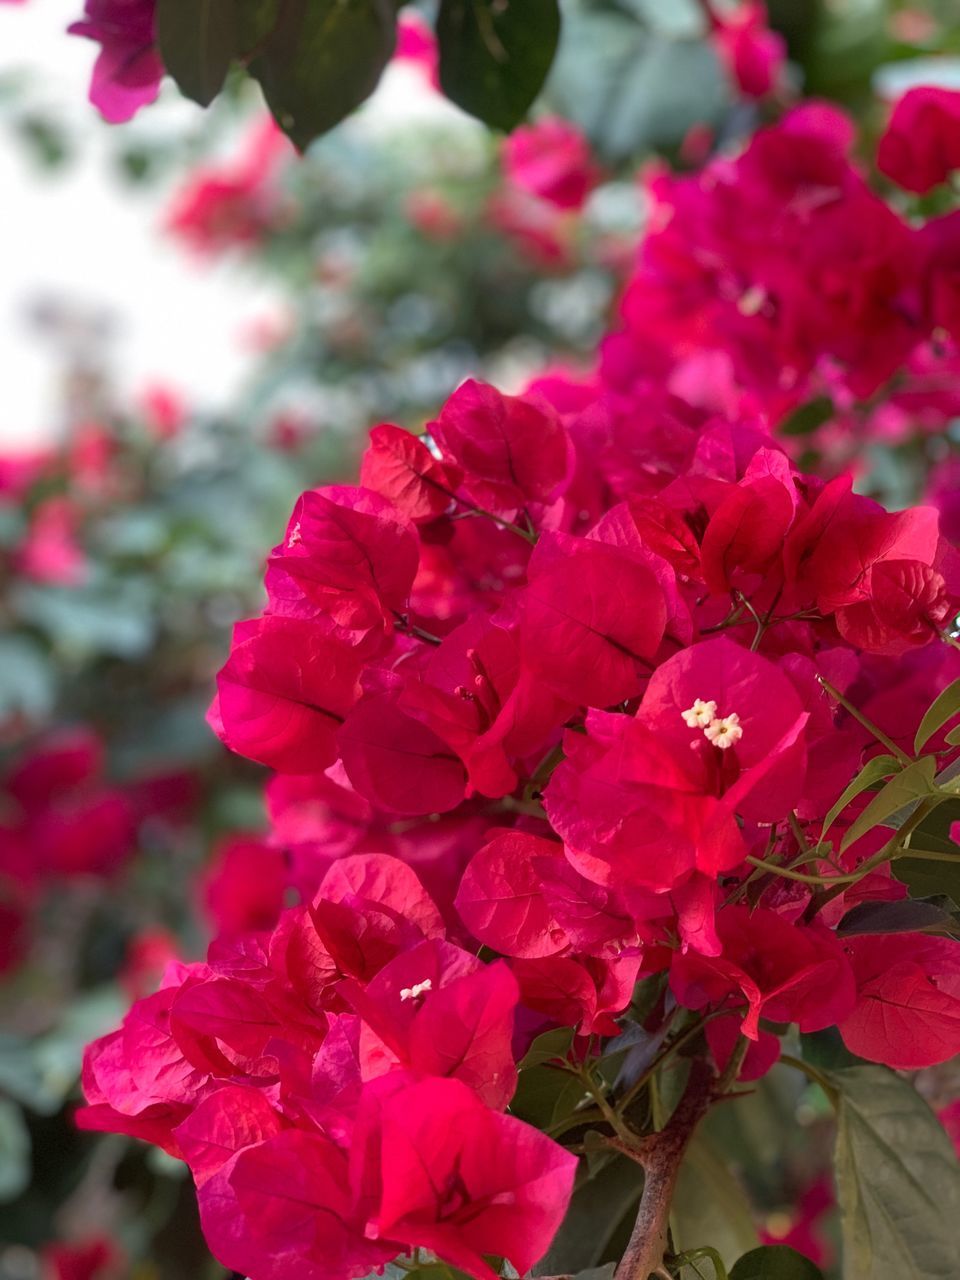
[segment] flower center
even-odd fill
[[[722,717],[717,716],[717,704],[715,700],[703,700],[697,697],[691,707],[681,713],[682,718],[687,726],[692,729],[701,729],[707,741],[722,750],[726,750],[735,745],[743,737],[743,731],[738,714],[734,712]]]
[[[711,724],[716,717],[717,707],[716,701],[711,700],[707,701],[696,698],[692,706],[680,714],[689,728],[705,728]]]
[[[735,712],[725,717],[715,719],[704,730],[705,738],[723,751],[737,744],[743,735],[743,730],[740,724],[740,718]]]
[[[432,990],[432,980],[428,978],[407,988],[402,988],[400,992],[400,1001],[404,1002],[416,1000]]]

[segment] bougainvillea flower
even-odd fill
[[[155,0],[86,0],[84,18],[69,26],[70,33],[87,37],[100,43],[101,49],[95,64],[90,90],[90,100],[110,123],[123,123],[157,98],[164,72],[155,41]]]
[[[415,10],[404,10],[398,15],[396,43],[394,58],[398,61],[412,64],[421,72],[432,88],[439,90],[439,57],[437,40],[433,30],[427,21]]]
[[[466,795],[467,773],[461,758],[430,726],[402,710],[396,693],[389,692],[364,698],[347,717],[338,737],[339,749],[347,775],[357,792],[380,809],[399,814],[443,813],[456,807]]]
[[[913,1070],[943,1062],[960,1053],[960,943],[954,939],[912,934],[866,936],[848,939],[844,945],[855,975],[857,991],[856,1006],[838,1025],[847,1048],[860,1056],[900,1070]]]
[[[203,878],[202,894],[204,910],[219,934],[234,935],[273,929],[284,905],[288,876],[284,852],[254,835],[234,835],[222,842],[215,851],[212,865],[206,871]]]
[[[529,1125],[487,1109],[468,1088],[456,1080],[431,1080],[391,1094],[380,1107],[380,1163],[382,1183],[378,1205],[366,1228],[369,1239],[390,1237],[425,1247],[481,1280],[492,1280],[495,1274],[482,1255],[493,1254],[506,1258],[522,1276],[543,1256],[562,1220],[571,1194],[576,1158]]]
[[[806,760],[805,728],[809,717],[793,684],[772,662],[721,637],[696,644],[664,662],[649,680],[636,720],[654,732],[662,745],[674,747],[690,772],[699,772],[701,793],[725,798],[740,814],[759,821],[773,821],[777,815],[793,807],[802,792]]]
[[[534,959],[559,953],[568,946],[568,935],[557,923],[542,891],[543,879],[541,869],[545,859],[563,858],[562,846],[553,841],[524,832],[499,832],[473,857],[460,884],[456,904],[463,921],[477,939],[500,953],[520,958]]]
[[[898,513],[887,513],[877,504],[850,491],[850,479],[842,477],[825,486],[810,509],[790,533],[783,555],[790,575],[802,589],[811,591],[821,612],[834,614],[839,632],[850,643],[871,652],[897,654],[930,641],[955,610],[960,593],[957,554],[940,535],[937,509],[920,507]]]
[[[367,1085],[361,1096],[349,1156],[333,1141],[314,1129],[280,1129],[262,1107],[247,1117],[234,1090],[224,1102],[213,1100],[184,1125],[185,1146],[199,1166],[199,1199],[205,1235],[215,1255],[229,1268],[238,1265],[255,1280],[278,1280],[286,1267],[311,1280],[351,1280],[399,1254],[421,1246],[482,1280],[495,1275],[482,1256],[492,1250],[525,1272],[546,1250],[567,1207],[576,1159],[531,1127],[490,1110],[461,1081],[433,1079],[411,1084],[401,1076]]]
[[[667,619],[664,593],[651,566],[618,549],[595,540],[554,534],[542,536],[530,560],[521,627],[522,660],[527,667],[560,697],[604,708],[638,694],[663,638]]]
[[[175,1136],[184,1160],[188,1163],[199,1188],[235,1154],[246,1147],[262,1142],[280,1132],[284,1126],[278,1113],[259,1090],[243,1086],[226,1086],[219,1089],[201,1102],[188,1118],[177,1127]]]
[[[578,953],[610,958],[626,953],[639,954],[644,943],[657,935],[651,922],[671,916],[669,904],[661,898],[637,889],[599,885],[583,877],[565,858],[562,844],[524,831],[498,831],[472,858],[462,878],[456,901],[457,910],[473,935],[491,949],[515,958],[540,959],[551,955]]]
[[[713,30],[713,45],[738,89],[745,97],[759,99],[764,98],[774,90],[786,60],[787,46],[783,36],[769,28],[765,3],[760,0],[742,0],[735,9],[721,18],[713,7],[709,6]]]
[[[7,829],[2,867],[9,875],[27,884],[45,875],[106,875],[116,870],[136,848],[138,812],[132,791],[111,785],[104,779],[104,746],[98,735],[87,728],[63,729],[47,735],[19,758],[5,779],[7,817],[12,824]],[[25,859],[15,855],[18,844],[30,852]]]
[[[701,544],[701,563],[703,580],[715,594],[726,594],[734,585],[742,585],[741,574],[767,574],[779,557],[785,536],[794,518],[796,499],[792,478],[786,458],[772,450],[763,450],[759,453],[779,460],[778,474],[747,475],[741,483],[731,486],[710,516]]]
[[[428,428],[445,461],[454,463],[464,471],[463,489],[477,506],[511,522],[530,504],[548,504],[558,497],[572,476],[573,447],[558,415],[544,402],[537,404],[520,397],[505,396],[490,385],[468,380],[446,403],[439,416]]]
[[[187,1061],[172,1034],[170,1013],[178,988],[170,986],[136,1003],[127,1015],[121,1029],[93,1042],[84,1053],[83,1088],[88,1105],[79,1109],[75,1118],[79,1128],[123,1133],[155,1143],[174,1154],[179,1152],[171,1132],[211,1088],[210,1075]]]
[[[878,148],[877,165],[881,172],[906,190],[923,194],[947,180],[952,172],[960,168],[960,91],[936,86],[917,86],[907,91],[896,103]]]
[[[568,734],[565,739],[566,759],[556,771],[544,797],[553,828],[563,836],[569,857],[583,874],[604,884],[619,879],[660,892],[678,887],[695,869],[713,875],[736,866],[746,852],[734,814],[762,821],[794,803],[802,791],[805,756],[804,729],[808,717],[792,684],[767,660],[720,637],[697,645],[664,662],[651,677],[635,719],[593,712],[587,717],[587,735]]]
[[[391,960],[365,987],[347,984],[339,989],[377,1038],[383,1042],[397,1064],[419,1076],[452,1076],[470,1085],[488,1106],[503,1111],[515,1092],[517,1075],[511,1046],[519,987],[505,964],[481,965],[472,954],[440,941],[427,941]],[[377,1051],[361,1032],[360,1049],[361,1059]]]
[[[199,1185],[198,1199],[204,1236],[214,1256],[226,1267],[246,1274],[253,1280],[277,1280],[294,1273],[306,1280],[351,1280],[383,1265],[399,1251],[395,1244],[380,1244],[365,1238],[363,1221],[350,1193],[347,1157],[331,1139],[314,1130],[289,1129],[236,1151],[223,1166]]]
[[[544,796],[551,825],[563,838],[568,858],[586,878],[602,884],[624,884],[663,892],[677,887],[697,869],[712,876],[736,866],[747,853],[731,804],[702,790],[704,774],[690,750],[680,753],[635,718],[591,711],[586,718],[587,735],[568,733],[564,739],[565,759],[555,772]]]
[[[534,960],[524,959],[511,960],[510,967],[520,986],[521,1004],[527,1008],[541,1014],[553,1025],[576,1027],[581,1035],[614,1036],[620,1031],[616,1019],[628,1008],[641,967],[641,957],[635,954],[612,959],[586,955],[557,955]]]
[[[370,442],[361,462],[360,477],[363,486],[387,499],[409,519],[417,523],[432,521],[449,509],[460,481],[460,472],[454,465],[439,462],[430,452],[424,443],[410,432],[390,424],[383,424],[370,431]]]
[[[505,140],[503,146],[503,166],[508,179],[520,189],[561,209],[579,210],[597,181],[598,175],[586,137],[575,125],[558,117],[548,117],[516,129]]]
[[[523,662],[518,631],[478,615],[448,634],[422,663],[419,680],[409,677],[399,696],[400,707],[440,736],[458,755],[467,770],[469,790],[494,798],[511,793],[518,783],[514,761],[545,752],[555,740],[560,726],[574,707],[537,679]]]
[[[269,616],[236,625],[231,655],[217,677],[217,696],[208,716],[221,741],[237,752],[283,772],[302,773],[323,770],[337,758],[336,733],[359,694],[360,659],[354,650],[329,635],[321,625],[303,619]]]
[[[815,1031],[835,1024],[845,1017],[854,1004],[854,980],[849,964],[836,938],[821,925],[792,925],[775,911],[729,906],[717,915],[717,930],[723,948],[720,957],[706,957],[691,951],[675,954],[670,973],[671,988],[681,1004],[694,1009],[731,1007],[743,1010],[741,1032],[751,1040],[759,1040],[761,1016],[776,1022],[796,1022],[802,1031]]]
[[[390,501],[369,490],[344,486],[332,486],[303,493],[294,509],[283,543],[271,554],[270,567],[290,576],[313,606],[347,632],[373,626],[373,617],[379,614],[381,627],[391,628],[394,616],[405,608],[418,565],[418,541],[413,527]]]
[[[113,1240],[104,1236],[95,1236],[68,1242],[60,1242],[44,1246],[41,1254],[44,1266],[44,1280],[120,1280],[127,1266],[127,1260],[123,1252]]]
[[[930,219],[918,233],[924,252],[922,290],[926,315],[931,327],[944,330],[957,343],[960,339],[960,211],[954,211],[937,218]],[[946,526],[942,525],[944,531],[950,536]]]
[[[18,569],[26,577],[38,582],[70,587],[79,586],[90,574],[90,562],[78,539],[79,510],[68,497],[54,497],[39,503],[32,514],[26,535],[17,549],[15,558]]]
[[[214,254],[233,247],[248,247],[261,241],[283,216],[283,206],[275,180],[279,162],[293,154],[291,145],[270,116],[255,124],[236,159],[217,167],[201,168],[191,174],[175,195],[167,217],[167,230],[199,254]]]

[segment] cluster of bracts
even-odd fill
[[[833,109],[808,105],[694,178],[657,180],[655,223],[595,377],[547,376],[516,398],[474,381],[460,387],[421,437],[389,424],[374,429],[356,486],[305,492],[268,564],[264,613],[238,625],[210,719],[225,744],[275,771],[268,804],[302,904],[284,910],[274,930],[220,937],[204,963],[171,965],[160,990],[135,1004],[121,1028],[88,1049],[81,1124],[153,1141],[191,1165],[208,1243],[222,1263],[256,1279],[356,1277],[421,1247],[477,1278],[494,1275],[488,1258],[506,1258],[522,1275],[544,1254],[564,1214],[578,1160],[560,1143],[509,1114],[520,1060],[541,1031],[574,1028],[573,1055],[586,1062],[619,1032],[639,981],[660,978],[660,994],[644,1025],[654,1033],[684,1009],[702,1013],[705,1055],[748,1081],[772,1068],[790,1023],[805,1033],[836,1026],[851,1053],[904,1070],[940,1063],[960,1050],[960,942],[917,932],[846,937],[835,927],[853,907],[907,896],[883,857],[890,827],[853,830],[872,793],[835,804],[867,762],[892,750],[908,759],[923,710],[960,672],[951,634],[960,601],[960,559],[928,506],[891,514],[840,478],[803,474],[769,428],[785,412],[826,389],[840,407],[874,394],[909,361],[955,361],[957,288],[949,220],[915,228],[872,191],[848,155],[852,131]],[[939,730],[927,748],[945,767],[957,752]]]

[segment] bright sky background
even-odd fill
[[[52,350],[32,327],[25,313],[38,298],[53,295],[79,308],[102,308],[114,318],[117,334],[113,347],[116,380],[122,395],[135,396],[152,382],[170,383],[201,408],[221,407],[237,394],[252,356],[243,339],[254,323],[276,311],[278,301],[265,286],[227,264],[213,269],[195,265],[159,231],[168,190],[152,186],[142,192],[120,186],[110,172],[110,131],[85,99],[96,44],[64,34],[66,26],[80,14],[83,0],[27,0],[26,5],[0,3],[0,77],[16,70],[30,75],[30,95],[58,110],[83,140],[81,160],[50,176],[42,173],[0,123],[0,367],[3,389],[0,399],[0,449],[30,448],[56,437],[59,428],[57,370]],[[410,67],[393,67],[367,120],[395,121],[421,111],[454,111],[423,90]],[[201,111],[170,89],[162,103],[142,113],[131,128],[164,134],[195,121]]]

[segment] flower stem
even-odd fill
[[[645,1175],[643,1191],[636,1221],[626,1250],[615,1274],[615,1280],[646,1280],[664,1269],[664,1258],[667,1251],[670,1208],[683,1156],[695,1130],[714,1098],[714,1076],[707,1063],[699,1060],[693,1062],[685,1093],[663,1131],[645,1138],[630,1155],[643,1166]]]
[[[894,743],[892,739],[858,710],[845,696],[823,677],[818,675],[817,680],[828,695],[837,702],[880,743],[905,766],[914,763],[913,759]]]

